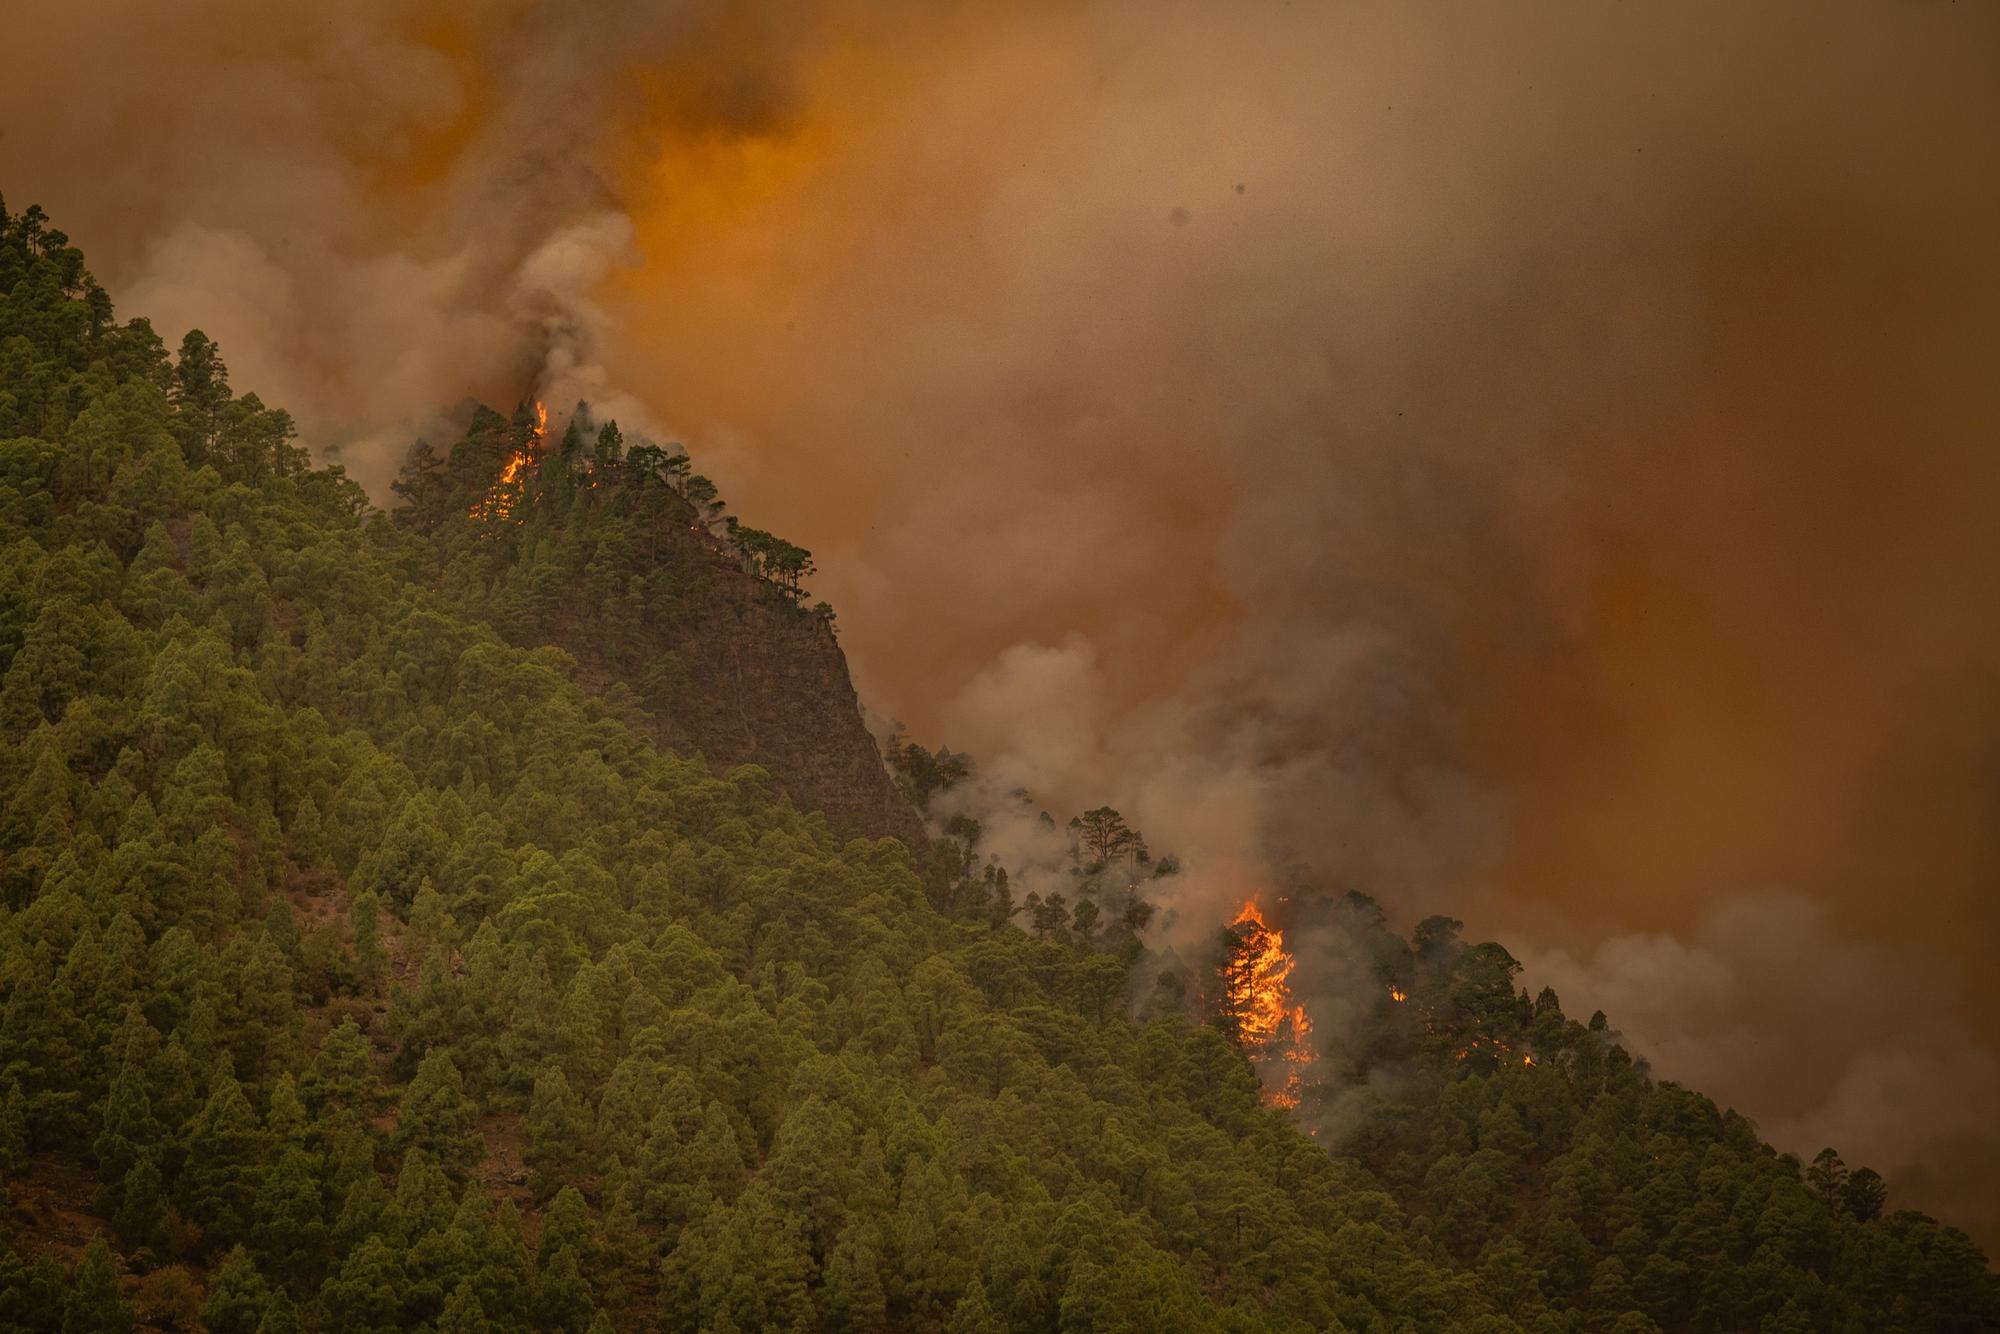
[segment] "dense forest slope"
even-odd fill
[[[1363,1080],[1340,1144],[1320,1145],[1266,1103],[1225,999],[1241,933],[1218,938],[1215,959],[1169,968],[1146,951],[1131,885],[1081,857],[1071,902],[1018,915],[962,828],[917,858],[903,841],[850,836],[755,764],[720,773],[671,742],[714,742],[716,605],[799,620],[799,665],[765,668],[802,700],[798,738],[853,711],[821,614],[792,605],[804,555],[764,533],[708,527],[710,496],[665,456],[620,457],[616,431],[546,447],[534,493],[493,491],[536,424],[483,415],[448,459],[413,457],[396,521],[294,445],[286,416],[229,387],[217,347],[191,333],[172,357],[144,320],[120,324],[74,248],[38,213],[0,216],[0,1331],[497,1329],[1966,1330],[2000,1328],[1995,1276],[1961,1232],[1885,1205],[1879,1177],[1776,1155],[1743,1118],[1645,1072],[1608,1029],[1516,992],[1512,958],[1432,918],[1406,943],[1363,898],[1316,906],[1376,995],[1361,1044],[1321,1062],[1335,1091]],[[850,779],[799,768],[792,789],[832,801]],[[730,561],[757,582],[713,593]],[[893,825],[860,793],[853,823]],[[760,747],[771,723],[735,696]]]

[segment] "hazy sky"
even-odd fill
[[[1063,809],[1110,800],[1192,867],[1177,908],[1195,928],[1251,891],[1363,888],[1408,921],[1444,909],[1507,941],[1582,1014],[1601,1004],[1663,1071],[1737,1103],[1791,1148],[1831,1141],[1923,1202],[1998,1238],[2000,769],[2000,522],[2000,172],[2000,8],[1971,4],[1212,4],[432,5],[366,0],[318,16],[245,0],[168,7],[132,2],[15,15],[0,106],[0,187],[13,207],[40,200],[86,249],[124,311],[217,337],[239,383],[297,411],[311,443],[382,495],[409,438],[466,396],[588,398],[687,444],[742,514],[815,550],[867,703]]]

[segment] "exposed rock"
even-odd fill
[[[838,830],[923,842],[923,822],[898,790],[863,719],[845,660],[828,619],[800,605],[803,595],[752,572],[747,557],[713,531],[712,503],[698,507],[690,491],[714,491],[703,479],[673,482],[659,450],[621,462],[614,451],[590,454],[575,423],[558,446],[546,438],[540,415],[524,409],[510,422],[482,408],[446,461],[415,452],[398,487],[409,503],[398,522],[436,541],[440,583],[454,583],[506,638],[519,645],[555,644],[577,659],[584,683],[601,690],[625,684],[655,720],[662,743],[699,752],[719,769],[750,762],[765,767],[803,811],[822,811]]]
[[[675,732],[665,740],[692,746],[718,766],[755,762],[769,770],[802,810],[822,810],[836,827],[901,838],[915,845],[923,840],[921,821],[893,784],[876,742],[865,725],[843,652],[827,619],[791,606],[769,585],[718,556],[709,594],[696,616],[679,622],[668,643],[686,671],[690,688],[670,714]]]

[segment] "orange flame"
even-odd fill
[[[1287,981],[1296,963],[1283,948],[1283,932],[1268,928],[1254,901],[1247,902],[1231,925],[1244,940],[1245,953],[1238,964],[1229,999],[1245,1044],[1262,1046],[1274,1039],[1285,1018],[1289,993]]]
[[[1391,985],[1389,989],[1390,998],[1397,1003],[1401,1003],[1406,1002],[1407,996],[1404,990],[1397,986]]]
[[[516,498],[513,488],[529,465],[535,461],[546,438],[548,415],[545,404],[537,398],[534,405],[536,421],[523,448],[511,452],[500,474],[485,497],[473,504],[468,511],[469,517],[482,521],[509,518]]]
[[[1231,925],[1243,942],[1243,951],[1229,973],[1227,1003],[1237,1022],[1240,1040],[1260,1065],[1274,1056],[1282,1060],[1282,1084],[1265,1092],[1266,1104],[1289,1109],[1299,1105],[1308,1066],[1317,1058],[1310,1041],[1311,1023],[1303,1005],[1294,1003],[1288,983],[1297,961],[1285,950],[1283,932],[1267,925],[1254,899],[1247,902]]]

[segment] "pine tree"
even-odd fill
[[[262,1319],[257,1326],[255,1334],[301,1334],[302,1322],[295,1305],[286,1291],[279,1289],[273,1294]]]
[[[52,976],[45,959],[13,973],[12,995],[0,1002],[0,1028],[10,1039],[0,1075],[12,1080],[25,1094],[26,1141],[35,1148],[88,1140],[80,1107],[84,1054],[77,1042],[76,999],[62,980]]]
[[[209,1275],[207,1294],[201,1309],[201,1318],[212,1334],[255,1334],[270,1302],[270,1289],[245,1248],[239,1244],[231,1249]]]
[[[711,1100],[704,1111],[702,1123],[689,1154],[695,1178],[704,1183],[721,1199],[730,1200],[741,1190],[746,1170],[740,1145],[728,1114],[717,1101]]]
[[[206,1103],[190,1129],[188,1162],[184,1172],[183,1197],[187,1214],[201,1224],[212,1245],[227,1246],[247,1239],[254,1204],[261,1180],[261,1164],[264,1136],[256,1115],[224,1059]]]
[[[0,1078],[0,1183],[20,1169],[27,1157],[27,1100],[17,1080]]]
[[[413,1147],[404,1154],[389,1222],[391,1230],[405,1245],[413,1244],[427,1233],[448,1229],[457,1205],[451,1183],[433,1157],[421,1147]]]
[[[123,1177],[118,1193],[119,1201],[111,1222],[119,1236],[128,1246],[164,1254],[169,1242],[169,1223],[162,1176],[154,1149],[141,1150]]]
[[[523,1125],[526,1141],[523,1156],[531,1171],[531,1180],[538,1195],[545,1198],[554,1194],[562,1184],[579,1174],[589,1142],[582,1111],[561,1068],[551,1065],[536,1078],[529,1109]]]
[[[658,1257],[656,1236],[643,1224],[639,1210],[640,1190],[629,1181],[614,1193],[604,1210],[600,1256],[593,1268],[600,1297],[608,1309],[625,1310],[634,1306],[641,1292],[649,1288]]]
[[[586,1270],[593,1268],[599,1249],[597,1229],[582,1195],[574,1185],[565,1185],[556,1194],[543,1218],[543,1226],[538,1248],[538,1260],[544,1263],[559,1249],[570,1247]]]
[[[310,793],[306,793],[300,799],[285,827],[287,846],[293,861],[302,870],[315,870],[325,864],[329,857],[328,845],[324,834],[320,809]]]
[[[125,1050],[100,1114],[100,1130],[92,1146],[101,1183],[97,1204],[100,1213],[116,1214],[123,1206],[123,1182],[148,1146],[158,1145],[166,1131],[154,1115],[148,1089],[151,1076],[148,1043],[134,1039],[124,1043]],[[134,1005],[127,1015],[127,1033],[142,1030],[158,1038]]]
[[[380,901],[372,891],[357,895],[350,906],[350,924],[353,935],[355,975],[362,994],[371,994],[378,989],[387,970],[387,957],[381,942]]]
[[[419,964],[426,962],[435,953],[449,954],[457,945],[457,925],[442,894],[438,892],[428,875],[421,880],[410,910],[408,937],[413,955]]]
[[[303,1147],[306,1143],[308,1127],[307,1115],[294,1078],[289,1072],[283,1072],[272,1082],[267,1102],[266,1125],[268,1139],[273,1145]]]
[[[606,422],[601,428],[595,441],[594,461],[599,469],[616,468],[621,461],[623,449],[623,437],[615,422]]]
[[[372,1110],[377,1082],[367,1041],[351,1018],[345,1018],[323,1039],[300,1084],[300,1093],[309,1116],[318,1120],[334,1109],[350,1108],[365,1112]]]
[[[0,868],[0,888],[6,903],[15,908],[24,907],[37,890],[46,871],[66,843],[75,816],[72,801],[74,782],[54,727],[39,717],[24,748],[27,774],[0,811],[0,851],[6,854],[5,868]]]
[[[326,1199],[336,1202],[344,1199],[346,1191],[357,1181],[373,1174],[380,1144],[372,1128],[354,1109],[341,1109],[313,1122],[309,1128],[307,1148],[320,1156]]]
[[[983,1283],[976,1276],[961,1299],[957,1302],[945,1327],[947,1334],[1001,1334],[1005,1327],[989,1304]]]
[[[1872,1168],[1864,1167],[1853,1170],[1839,1190],[1842,1207],[1858,1221],[1868,1222],[1880,1217],[1886,1200],[1887,1190],[1883,1177]]]
[[[596,1311],[595,1296],[583,1274],[579,1259],[573,1247],[565,1245],[557,1250],[542,1268],[535,1281],[533,1309],[536,1327],[545,1330],[560,1330],[583,1334]]]
[[[335,1276],[323,1286],[320,1296],[327,1310],[328,1328],[338,1334],[390,1334],[403,1328],[402,1301],[405,1282],[402,1268],[396,1256],[382,1236],[371,1233],[352,1251]]]
[[[485,1156],[485,1147],[477,1126],[477,1112],[467,1096],[457,1067],[443,1050],[434,1050],[425,1056],[404,1092],[396,1139],[399,1146],[426,1148],[454,1180],[463,1180]]]
[[[119,1277],[109,1248],[101,1235],[93,1238],[75,1268],[63,1316],[63,1334],[128,1334],[133,1324],[132,1312],[123,1295]]]
[[[596,1122],[598,1138],[607,1155],[614,1155],[628,1167],[636,1165],[644,1148],[650,1121],[660,1102],[661,1086],[658,1059],[650,1055],[632,1052],[618,1063],[606,1084],[598,1104]]]
[[[494,1320],[526,1319],[533,1289],[534,1266],[523,1239],[520,1215],[511,1200],[504,1200],[492,1213],[482,1264],[475,1278],[483,1306]]]
[[[33,1264],[26,1262],[0,1234],[0,1319],[9,1334],[56,1334],[62,1327],[70,1276],[53,1255],[46,1254]],[[4,1192],[0,1190],[0,1203],[4,1203]]]
[[[292,1144],[283,1148],[277,1161],[263,1179],[256,1196],[252,1236],[258,1255],[271,1273],[309,1289],[326,1250],[329,1234],[326,1223],[319,1156],[300,1145]]]
[[[268,1069],[283,1068],[291,1058],[294,1036],[298,1023],[295,977],[280,948],[261,928],[254,933],[236,974],[236,993],[230,1016],[235,1034],[234,1049],[247,1075],[259,1076]]]
[[[461,1281],[446,1302],[436,1325],[437,1334],[484,1334],[491,1328],[479,1299],[470,1281]]]
[[[1831,1205],[1837,1202],[1848,1175],[1844,1161],[1832,1147],[1821,1149],[1805,1172],[1808,1183],[1823,1201]]]
[[[822,1327],[831,1330],[866,1331],[880,1329],[887,1323],[887,1299],[881,1278],[879,1241],[872,1224],[865,1226],[850,1226],[841,1233],[825,1263],[820,1305]]]

